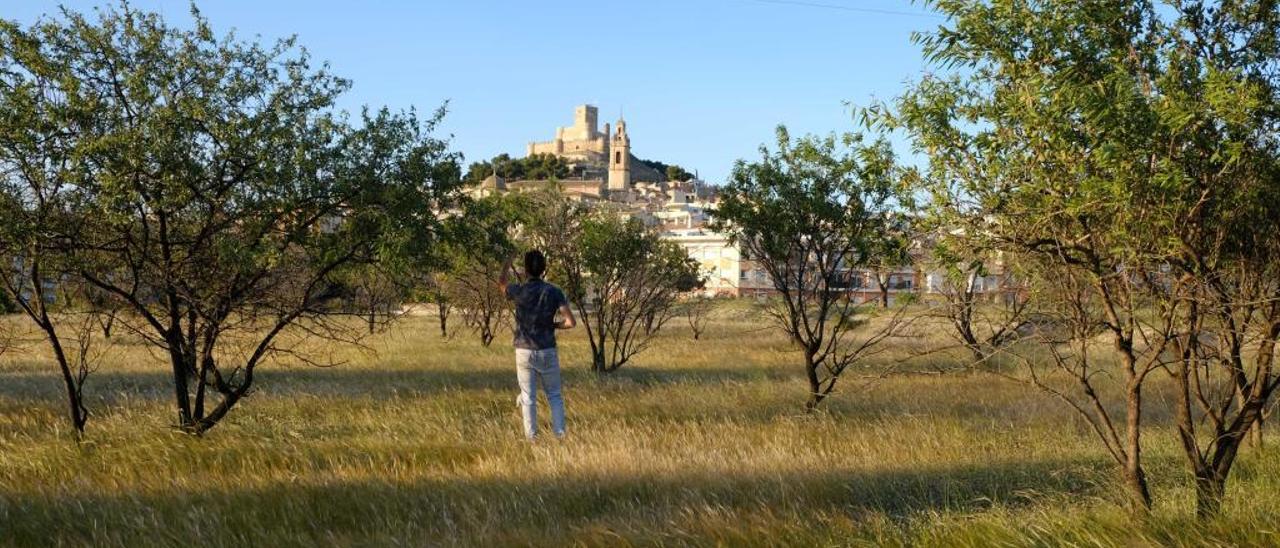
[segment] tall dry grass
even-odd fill
[[[1066,408],[1021,386],[982,375],[935,375],[913,366],[860,390],[855,378],[817,414],[803,414],[804,388],[797,353],[744,304],[720,312],[701,342],[674,321],[651,350],[608,379],[592,376],[581,330],[561,340],[571,437],[529,445],[520,436],[512,355],[505,337],[488,350],[466,334],[444,342],[429,318],[411,318],[371,342],[376,354],[342,349],[347,365],[327,369],[279,362],[261,370],[258,391],[203,440],[170,431],[173,414],[164,366],[145,348],[123,336],[87,387],[92,415],[85,441],[75,444],[61,412],[58,381],[38,346],[0,356],[0,544],[24,546],[77,545],[289,546],[294,545],[872,545],[1006,546],[1276,545],[1280,503],[1280,451],[1248,450],[1233,479],[1224,517],[1203,525],[1193,519],[1192,493],[1166,417],[1155,414],[1148,450],[1158,508],[1140,523],[1127,514],[1102,448]],[[906,356],[888,353],[873,370]]]

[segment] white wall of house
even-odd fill
[[[728,236],[703,229],[670,230],[663,234],[664,239],[674,242],[685,250],[689,256],[699,263],[706,278],[706,294],[711,295],[738,295],[740,274],[742,266],[741,256],[737,247],[730,244]]]

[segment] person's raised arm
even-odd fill
[[[569,304],[566,302],[560,305],[559,311],[562,317],[560,321],[556,323],[555,327],[558,329],[573,329],[576,325],[576,320]]]
[[[512,278],[511,275],[514,268],[513,264],[514,262],[514,257],[509,257],[504,261],[498,281],[499,288],[506,294],[509,288],[509,284]]]

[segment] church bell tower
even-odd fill
[[[614,134],[610,143],[609,152],[609,164],[607,184],[608,190],[613,191],[627,190],[631,188],[631,164],[630,141],[626,129],[625,121],[620,118],[617,122]]]

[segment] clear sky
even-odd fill
[[[529,140],[550,140],[556,127],[572,123],[573,106],[586,102],[600,107],[601,124],[625,114],[636,156],[682,165],[714,183],[722,183],[736,158],[754,158],[759,145],[773,140],[773,127],[784,122],[794,133],[843,131],[855,127],[847,102],[858,105],[895,96],[907,81],[916,79],[928,68],[910,37],[913,30],[930,30],[944,21],[906,0],[382,0],[203,0],[197,5],[219,31],[235,29],[240,36],[270,39],[296,34],[317,59],[330,61],[334,73],[354,81],[343,107],[354,110],[364,104],[430,111],[447,99],[451,108],[444,129],[469,162],[505,152],[521,157]],[[62,5],[87,12],[104,0],[4,0],[0,16],[28,23]],[[133,7],[161,12],[173,23],[188,25],[188,0],[132,0]]]

